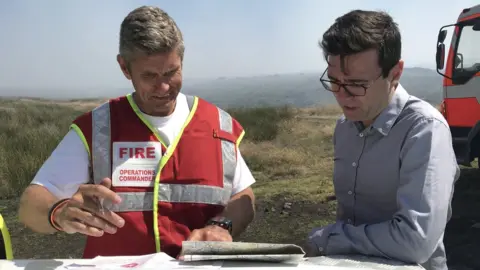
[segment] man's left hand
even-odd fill
[[[220,241],[231,242],[233,241],[232,237],[228,231],[229,230],[227,230],[215,225],[209,225],[201,229],[197,229],[192,231],[187,241]]]

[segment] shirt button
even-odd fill
[[[348,191],[348,194],[351,195],[352,193],[352,191]]]
[[[323,252],[323,247],[320,247],[318,248],[320,252]]]
[[[353,167],[356,167],[357,165],[356,161],[355,163],[354,161],[352,164]]]
[[[353,222],[351,221],[353,220],[349,219],[346,221],[350,224]]]
[[[359,137],[363,137],[364,135],[365,134],[361,133],[360,132]]]

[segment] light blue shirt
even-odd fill
[[[311,231],[308,238],[310,247],[322,255],[354,253],[377,256],[413,263],[418,263],[429,270],[447,270],[445,250],[443,240],[446,224],[451,216],[451,202],[454,185],[460,174],[452,145],[451,133],[448,124],[439,111],[428,103],[410,95],[399,85],[388,107],[381,113],[370,127],[364,129],[362,124],[341,118],[337,122],[334,133],[334,173],[333,180],[337,201],[337,222]]]

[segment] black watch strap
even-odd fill
[[[216,217],[209,220],[206,225],[215,225],[220,227],[226,230],[231,234],[232,234],[232,222],[230,219],[223,217]]]

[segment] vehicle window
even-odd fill
[[[471,28],[474,27],[470,25],[468,26],[464,26],[461,32],[454,65],[455,69],[455,72],[460,72],[463,70],[471,68],[476,64],[480,64],[480,46],[477,44],[480,44],[480,31],[475,31]]]

